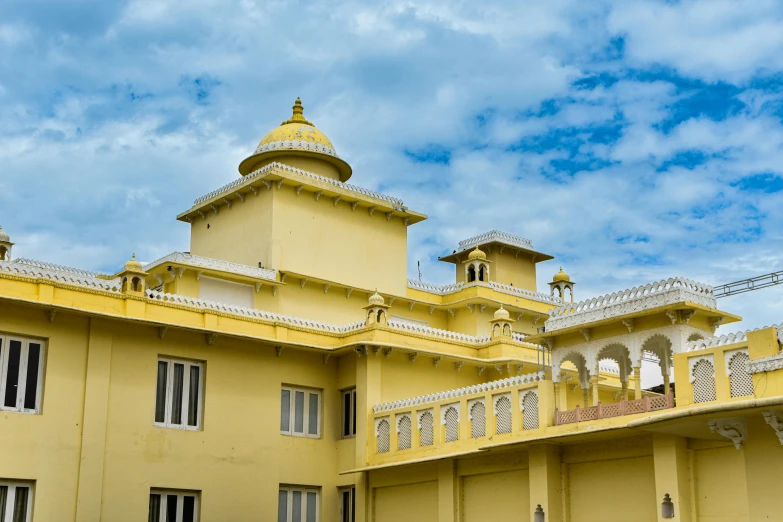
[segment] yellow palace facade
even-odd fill
[[[462,241],[442,261],[454,265],[455,281],[443,287],[406,279],[407,228],[427,218],[395,198],[347,183],[353,172],[323,133],[306,120],[298,99],[291,118],[269,133],[239,168],[241,178],[200,198],[176,218],[191,228],[191,248],[145,264],[132,259],[112,275],[22,258],[24,241],[0,231],[0,522],[187,522],[238,521],[321,522],[640,521],[780,521],[783,499],[778,490],[783,468],[783,358],[777,326],[719,337],[715,329],[740,318],[717,308],[711,286],[676,277],[580,302],[573,300],[574,282],[560,269],[544,293],[536,289],[536,263],[553,259],[524,238],[495,230]],[[641,389],[642,362],[659,367],[666,385],[656,392]]]

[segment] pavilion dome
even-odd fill
[[[325,134],[304,117],[301,100],[297,98],[294,104],[291,118],[282,122],[279,126],[271,130],[262,138],[253,154],[244,160],[239,167],[239,171],[243,176],[249,174],[257,164],[267,159],[283,156],[300,156],[319,159],[331,164],[338,170],[340,181],[346,182],[351,176],[352,168],[338,156],[331,141]]]
[[[559,272],[555,274],[553,278],[553,282],[570,282],[570,276],[566,273],[563,270],[561,266]]]
[[[511,317],[510,316],[509,312],[501,306],[494,314],[494,319],[497,320],[507,320]]]
[[[3,231],[2,226],[0,226],[0,242],[10,242],[10,237],[7,233]]]
[[[143,267],[141,263],[137,261],[135,257],[135,253],[132,255],[132,259],[125,263],[124,268],[127,271],[143,272]]]
[[[480,260],[486,260],[487,257],[485,252],[476,247],[473,251],[471,251],[468,257],[469,261]]]
[[[371,306],[385,305],[385,301],[384,298],[376,291],[369,297],[368,301]]]

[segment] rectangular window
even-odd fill
[[[300,487],[280,487],[279,493],[278,512],[278,522],[318,522],[320,505],[319,504],[319,492],[317,489]]]
[[[0,335],[0,410],[40,414],[43,375],[44,345],[43,341]]]
[[[158,361],[156,382],[155,424],[159,426],[193,430],[201,429],[201,422],[203,406],[203,386],[204,363],[191,361],[166,358],[160,357]]]
[[[31,522],[32,500],[32,483],[11,482],[0,479],[0,522]]]
[[[152,489],[150,492],[148,522],[198,522],[199,518],[199,492],[185,492],[181,491]]]
[[[348,438],[356,436],[356,388],[352,388],[347,390],[342,391],[342,438]]]
[[[340,522],[355,522],[355,487],[351,487],[349,488],[342,488],[340,491],[340,503],[341,507],[340,516]]]
[[[320,438],[321,398],[321,392],[317,390],[284,386],[281,393],[281,433],[288,435],[315,438]]]

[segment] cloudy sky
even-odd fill
[[[425,280],[447,284],[453,277],[451,267],[436,261],[462,238],[496,228],[527,237],[558,260],[539,265],[541,289],[561,263],[577,282],[577,299],[681,274],[713,285],[783,269],[783,4],[777,0],[625,1],[366,1],[188,0],[3,0],[0,4],[0,223],[17,243],[15,255],[112,272],[134,252],[145,261],[188,246],[188,227],[173,218],[197,197],[238,177],[237,166],[267,131],[289,116],[293,99],[302,97],[306,116],[325,132],[354,170],[353,183],[396,196],[431,219],[409,229],[409,272],[421,261]],[[723,332],[783,321],[783,286],[721,300],[722,307],[745,316],[746,321]]]

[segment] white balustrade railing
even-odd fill
[[[373,406],[373,411],[375,414],[432,403],[494,391],[537,382],[544,379],[544,372],[537,372],[488,382],[466,387],[434,393],[412,398],[396,401],[384,403]]]
[[[0,273],[4,273],[28,278],[53,281],[88,289],[99,290],[118,294],[121,290],[121,279],[109,279],[97,277],[96,273],[29,260],[18,260],[11,262],[0,261]],[[47,265],[54,268],[43,268]]]
[[[251,266],[216,259],[199,256],[188,253],[174,252],[144,266],[144,270],[149,271],[161,265],[174,263],[186,265],[199,268],[208,269],[236,274],[265,280],[276,281],[276,271],[272,269],[259,268]]]
[[[550,331],[591,322],[607,318],[620,316],[644,310],[686,301],[716,309],[716,303],[711,286],[693,281],[685,278],[673,278],[628,289],[572,304],[565,305],[549,310],[550,318],[545,325],[546,331]]]
[[[729,333],[704,339],[690,341],[686,343],[685,351],[694,351],[733,344],[740,343],[744,343],[748,341],[747,333],[773,327],[777,330],[778,341],[783,343],[783,323],[768,326],[742,331]]]
[[[533,245],[531,240],[505,232],[494,230],[460,241],[458,245],[458,253],[475,247],[484,244],[495,241],[525,249],[533,249]]]
[[[458,292],[462,290],[474,287],[482,287],[494,289],[496,291],[545,303],[558,305],[562,304],[562,300],[557,297],[512,286],[494,282],[487,282],[458,283],[446,285],[439,285],[408,279],[408,287],[412,289],[426,292],[438,295],[446,295]]]

